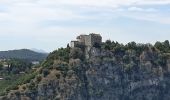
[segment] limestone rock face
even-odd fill
[[[170,71],[170,59],[168,59],[167,62],[167,67],[169,73]]]
[[[140,56],[144,56],[142,58],[138,57],[139,61],[127,68],[124,63],[117,61],[113,52],[109,51],[101,50],[94,48],[92,48],[90,52],[90,58],[87,63],[81,62],[77,65],[71,66],[75,68],[67,71],[66,76],[62,75],[58,78],[53,78],[47,77],[46,83],[40,82],[37,88],[34,92],[24,93],[18,96],[9,96],[6,100],[20,100],[24,97],[31,98],[22,100],[170,100],[170,76],[169,72],[164,72],[162,66],[157,66],[152,64],[152,60],[156,55],[152,53],[144,53]]]

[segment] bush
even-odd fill
[[[35,84],[32,80],[28,86],[28,89],[33,90],[35,90],[36,89]]]
[[[7,92],[11,90],[18,90],[19,89],[18,85],[14,84],[15,85],[12,85],[7,88],[6,89]]]
[[[124,55],[123,58],[123,62],[127,64],[130,63],[130,59],[128,55]]]
[[[60,62],[62,63],[57,63],[59,64],[55,65],[56,70],[64,71],[68,71],[68,64],[64,63]]]
[[[126,64],[125,65],[124,71],[127,72],[127,73],[132,71],[136,64],[134,62],[130,62],[132,63]]]
[[[39,83],[42,79],[42,75],[41,77],[40,75],[36,77],[36,82]]]
[[[20,88],[17,86],[12,87],[14,88],[10,88],[13,90],[18,90]]]
[[[61,75],[59,74],[61,73],[56,73],[57,80],[58,79],[59,79]]]
[[[5,77],[5,80],[11,80],[11,78],[12,77],[9,76]]]
[[[0,92],[0,96],[5,96],[6,94],[6,92],[2,92],[1,94]],[[5,100],[7,99],[3,99],[1,100]]]
[[[19,91],[15,92],[15,95],[19,97],[21,95]]]
[[[26,86],[23,86],[22,89],[25,90],[26,90]]]
[[[105,44],[104,45],[104,49],[109,50],[113,49],[112,48],[112,44],[111,46],[112,43],[111,40],[106,40]]]
[[[43,71],[42,72],[44,77],[45,77],[49,74],[49,70],[47,69],[43,69]]]

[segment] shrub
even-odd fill
[[[104,93],[103,90],[98,90],[95,94],[99,97],[103,96]]]
[[[33,90],[35,89],[35,84],[32,80],[28,86],[28,89]]]
[[[128,55],[124,55],[123,58],[123,62],[127,64],[130,63],[130,59]]]
[[[56,76],[58,80],[60,77],[60,73],[56,73]]]
[[[0,96],[5,96],[6,94],[6,92],[2,92],[1,94],[0,92]],[[7,99],[3,99],[1,100],[5,100]]]
[[[42,75],[41,77],[40,75],[36,77],[36,82],[39,83],[42,79]]]
[[[125,69],[124,67],[125,72],[128,72],[126,73],[133,71],[131,70],[135,67],[135,63],[133,62],[132,62],[128,64],[125,64]]]
[[[6,89],[7,92],[11,90],[15,90],[19,89],[18,85],[14,84],[15,85],[12,85],[7,88]]]
[[[11,89],[14,90],[18,90],[20,88],[17,86],[15,86]]]
[[[42,72],[44,77],[45,77],[49,74],[49,70],[47,69],[43,69],[43,71]]]
[[[19,91],[15,92],[15,95],[19,97],[21,95]]]
[[[25,90],[26,90],[26,86],[23,86],[22,89]]]
[[[11,78],[12,77],[9,76],[5,77],[5,80],[11,80]]]

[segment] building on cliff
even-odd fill
[[[84,46],[86,58],[89,58],[88,52],[89,52],[91,48],[97,46],[101,45],[102,41],[102,38],[100,34],[90,33],[92,34],[86,35],[82,35],[78,36],[76,41],[71,41],[70,45],[71,43],[71,48],[82,46]]]

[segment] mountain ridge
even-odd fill
[[[34,61],[35,60],[39,61],[45,59],[47,57],[48,53],[42,53],[36,52],[32,50],[28,49],[16,49],[14,50],[0,51],[0,59],[22,59]]]
[[[32,48],[30,50],[40,53],[44,53],[48,54],[48,52],[42,49]]]

